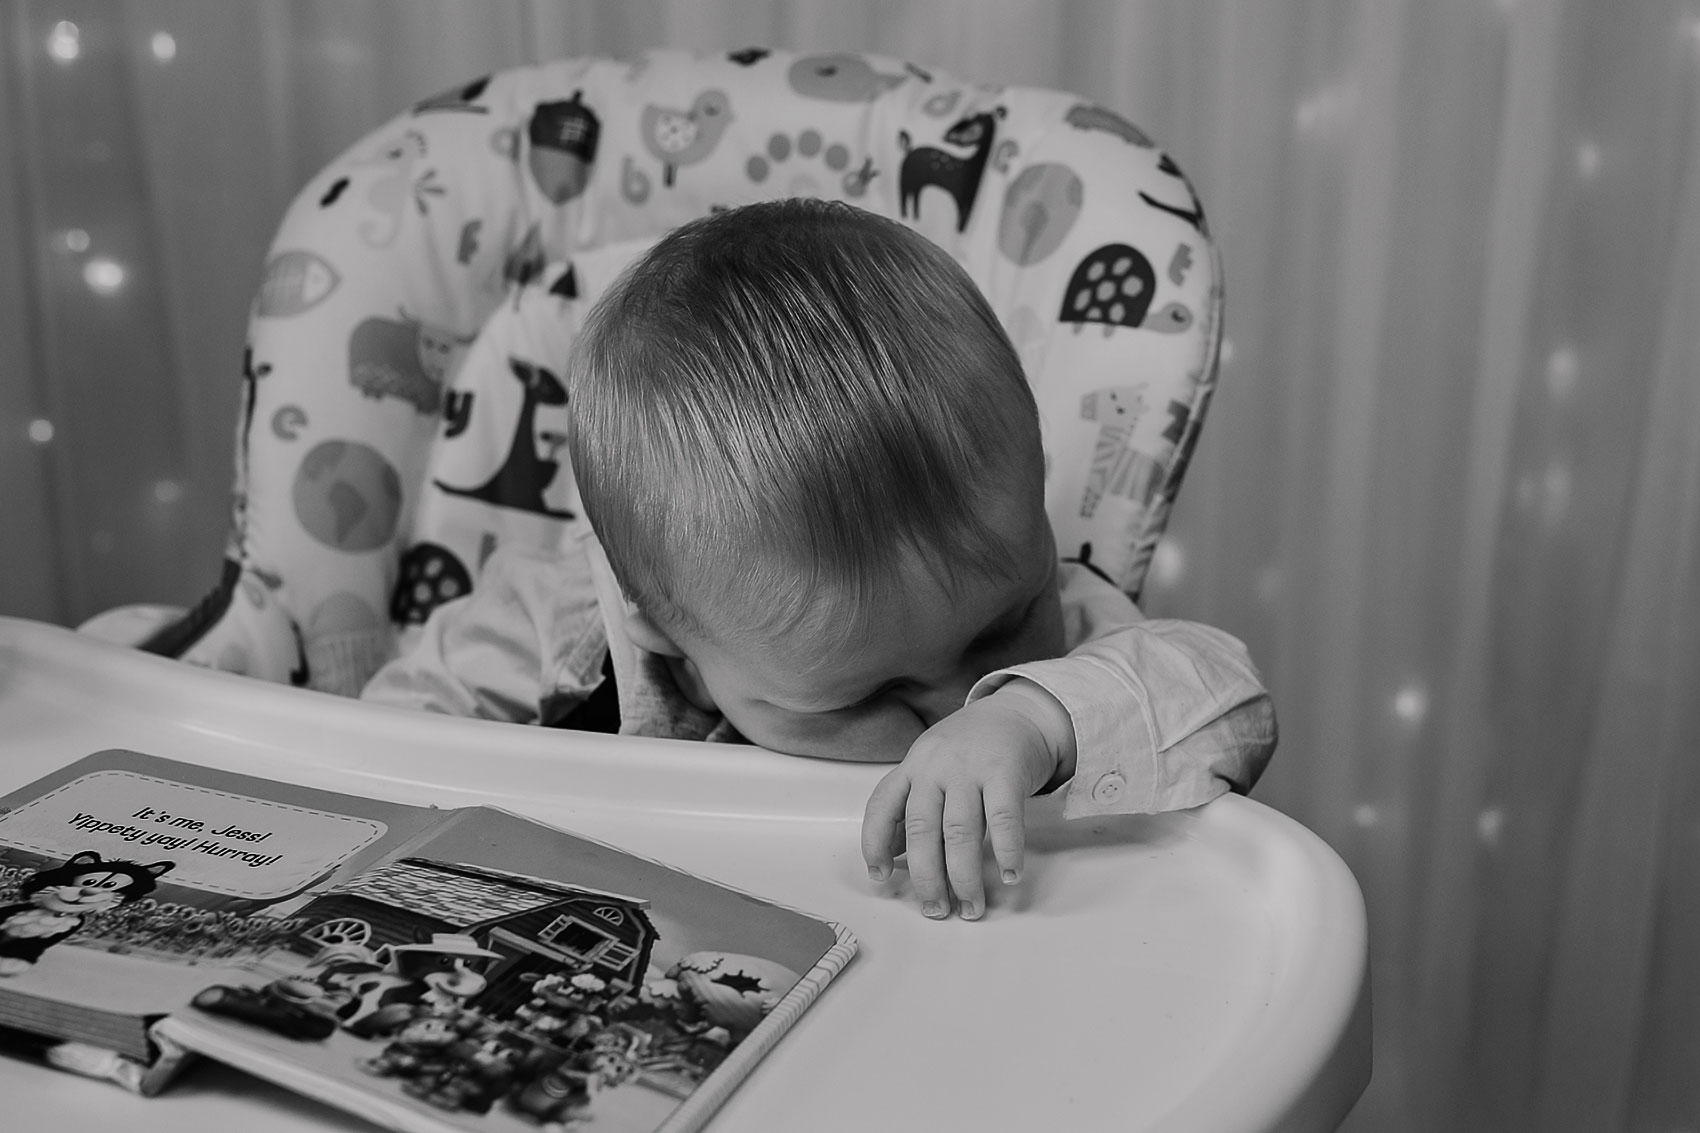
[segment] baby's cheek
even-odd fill
[[[731,721],[745,737],[763,747],[786,754],[843,761],[893,763],[901,761],[922,730],[919,721],[907,712],[879,711],[846,714],[830,713],[818,715],[767,711],[745,724],[736,719]]]

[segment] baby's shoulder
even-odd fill
[[[589,593],[594,590],[593,552],[597,545],[594,536],[586,530],[568,530],[556,546],[544,546],[511,542],[495,548],[480,567],[476,586],[482,590],[498,590],[522,594],[546,594],[558,596],[564,593],[580,592]]]

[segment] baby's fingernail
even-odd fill
[[[923,914],[930,918],[939,918],[944,916],[946,911],[942,904],[936,901],[928,901],[923,903],[922,908]]]
[[[980,915],[980,909],[975,903],[967,901],[961,901],[959,904],[959,913],[963,920],[976,920]]]
[[[885,873],[883,868],[879,866],[869,866],[868,873],[871,880],[878,881],[883,881],[885,878]]]
[[[1014,884],[1019,880],[1019,876],[1016,870],[1012,869],[1004,869],[1000,875],[1004,884]]]

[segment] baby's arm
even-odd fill
[[[379,670],[361,693],[362,699],[448,714],[524,723],[537,723],[546,701],[550,706],[576,691],[581,698],[594,686],[605,638],[587,563],[571,548],[559,556],[515,548],[501,548],[487,562],[472,593],[435,609],[411,649]]]
[[[911,880],[924,907],[941,916],[949,912],[946,878],[969,919],[980,912],[980,829],[966,815],[983,799],[983,820],[1006,883],[1019,875],[1023,822],[1021,798],[1067,781],[1064,816],[1175,810],[1200,805],[1231,789],[1250,790],[1273,752],[1276,736],[1273,706],[1240,642],[1222,631],[1190,622],[1143,619],[1136,606],[1114,587],[1075,567],[1061,578],[1068,656],[993,672],[976,684],[965,707],[931,729],[870,797],[864,823],[864,854],[873,877],[884,879],[893,855],[907,847]],[[998,721],[1018,715],[1026,724],[999,728]]]

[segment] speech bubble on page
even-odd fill
[[[104,857],[149,864],[164,860],[174,863],[161,882],[265,902],[294,894],[384,835],[388,826],[378,821],[195,786],[121,770],[104,770],[85,775],[0,816],[0,844],[62,859],[89,849]]]

